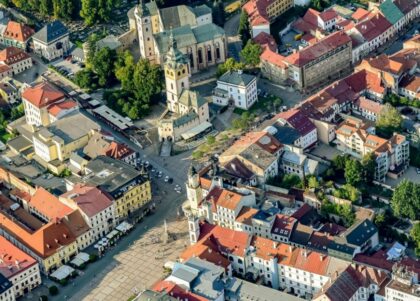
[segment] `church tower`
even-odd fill
[[[177,48],[177,43],[171,30],[169,38],[169,48],[168,52],[166,56],[164,67],[165,77],[166,91],[167,101],[167,106],[169,111],[179,114],[178,102],[182,92],[185,89],[189,89],[189,79],[190,73],[188,61],[186,56],[181,52]]]
[[[140,4],[136,7],[135,12],[135,18],[136,20],[140,52],[141,58],[147,58],[151,63],[155,63],[155,49],[152,24],[152,16],[148,7],[144,2],[144,0],[140,0]],[[149,4],[154,4],[153,1]]]
[[[198,206],[201,201],[203,197],[203,194],[201,186],[200,187],[199,175],[193,166],[191,166],[188,172],[188,179],[187,188],[186,186],[188,200],[190,205],[191,211],[193,215],[197,215],[198,211]]]

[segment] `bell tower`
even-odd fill
[[[146,58],[151,62],[155,62],[155,52],[152,22],[152,17],[148,7],[144,2],[144,0],[140,0],[140,2],[137,6],[135,10],[135,20],[136,20],[140,52],[141,58]]]
[[[175,113],[179,114],[178,102],[182,92],[185,89],[189,89],[189,79],[190,73],[188,61],[185,55],[178,50],[177,46],[177,42],[174,37],[172,30],[171,30],[169,38],[169,49],[166,55],[164,67],[166,89],[167,103],[168,110]]]
[[[200,187],[199,175],[193,166],[191,164],[191,166],[188,172],[188,181],[186,187],[188,200],[190,205],[191,211],[193,215],[197,215],[198,211],[198,206],[201,201],[203,197],[203,194],[201,186]]]

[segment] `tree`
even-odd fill
[[[215,136],[211,135],[210,135],[206,137],[207,143],[209,145],[213,145],[216,141],[216,140]]]
[[[83,18],[86,25],[90,26],[96,23],[98,19],[98,8],[97,1],[95,0],[81,0],[81,5],[80,16]]]
[[[320,186],[319,182],[315,176],[311,176],[310,178],[309,176],[308,183],[308,187],[314,189],[318,189]]]
[[[376,158],[375,153],[371,152],[363,156],[361,163],[363,172],[363,180],[367,183],[372,183],[373,180],[375,175],[376,163]]]
[[[83,69],[79,71],[75,74],[74,82],[80,87],[84,89],[89,89],[94,87],[95,85],[95,81],[94,76],[95,76],[92,70],[88,69]]]
[[[134,97],[137,101],[141,101],[143,103],[148,104],[152,101],[159,95],[162,90],[163,75],[161,70],[158,65],[153,65],[146,59],[140,59],[136,65],[134,70],[133,79],[133,87]]]
[[[348,161],[348,156],[344,156],[338,155],[334,157],[332,161],[332,164],[335,169],[339,171],[344,171],[346,163],[347,159]]]
[[[392,197],[391,202],[391,207],[395,216],[404,217],[416,220],[420,219],[420,184],[414,184],[413,182],[403,179],[399,184],[395,190]]]
[[[95,53],[92,62],[92,68],[94,72],[98,75],[98,84],[101,86],[105,86],[109,84],[114,78],[114,63],[116,56],[115,50],[112,50],[107,47],[104,47]]]
[[[415,243],[416,247],[415,248],[415,252],[417,256],[420,256],[420,223],[418,222],[416,222],[413,227],[410,233],[410,235],[412,239]]]
[[[248,15],[246,11],[244,10],[242,10],[239,23],[238,32],[242,41],[242,45],[245,46],[250,38],[251,38],[251,30],[248,18]]]
[[[346,161],[345,166],[345,170],[344,174],[346,182],[351,185],[356,185],[360,183],[362,179],[362,166],[358,160],[356,160],[350,159]]]
[[[24,116],[24,108],[23,103],[19,104],[19,105],[12,108],[10,118],[12,119],[10,120],[15,120],[23,116]]]
[[[381,110],[377,118],[376,123],[376,128],[379,134],[387,138],[391,137],[394,132],[398,132],[401,130],[402,126],[403,119],[401,115],[398,110],[393,107],[389,104],[385,104],[385,105]]]
[[[132,91],[134,88],[134,84],[133,79],[135,63],[134,64],[134,59],[130,52],[128,50],[126,51],[118,54],[116,63],[115,64],[115,75],[117,79],[121,82],[122,88],[123,89],[128,91]]]
[[[260,62],[260,57],[262,50],[260,45],[256,43],[255,43],[251,40],[249,40],[246,45],[241,51],[240,54],[241,58],[245,64],[246,65],[254,67],[258,65]]]
[[[339,205],[338,208],[338,214],[344,219],[344,223],[346,227],[349,227],[354,223],[355,219],[355,214],[352,209],[352,206],[348,204],[344,204],[346,205]]]
[[[374,222],[375,224],[378,228],[378,229],[385,225],[386,219],[386,215],[384,213],[380,213],[376,215],[375,218]]]
[[[235,71],[244,69],[244,64],[240,62],[238,62],[233,58],[228,58],[223,64],[219,64],[218,66],[217,75],[218,77],[229,71]]]
[[[295,174],[286,174],[285,176],[284,174],[281,184],[281,186],[287,189],[289,189],[293,187],[296,187],[301,185],[301,179]]]

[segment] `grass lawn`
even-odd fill
[[[265,97],[259,96],[257,101],[249,110],[245,110],[238,108],[234,108],[234,113],[240,115],[245,112],[249,112],[251,114],[260,114],[264,112],[272,112],[273,110],[273,103],[276,99],[280,99],[279,98],[275,96],[271,96]]]

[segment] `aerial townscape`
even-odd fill
[[[420,301],[420,0],[0,0],[0,301],[56,301],[61,300],[124,301]]]

